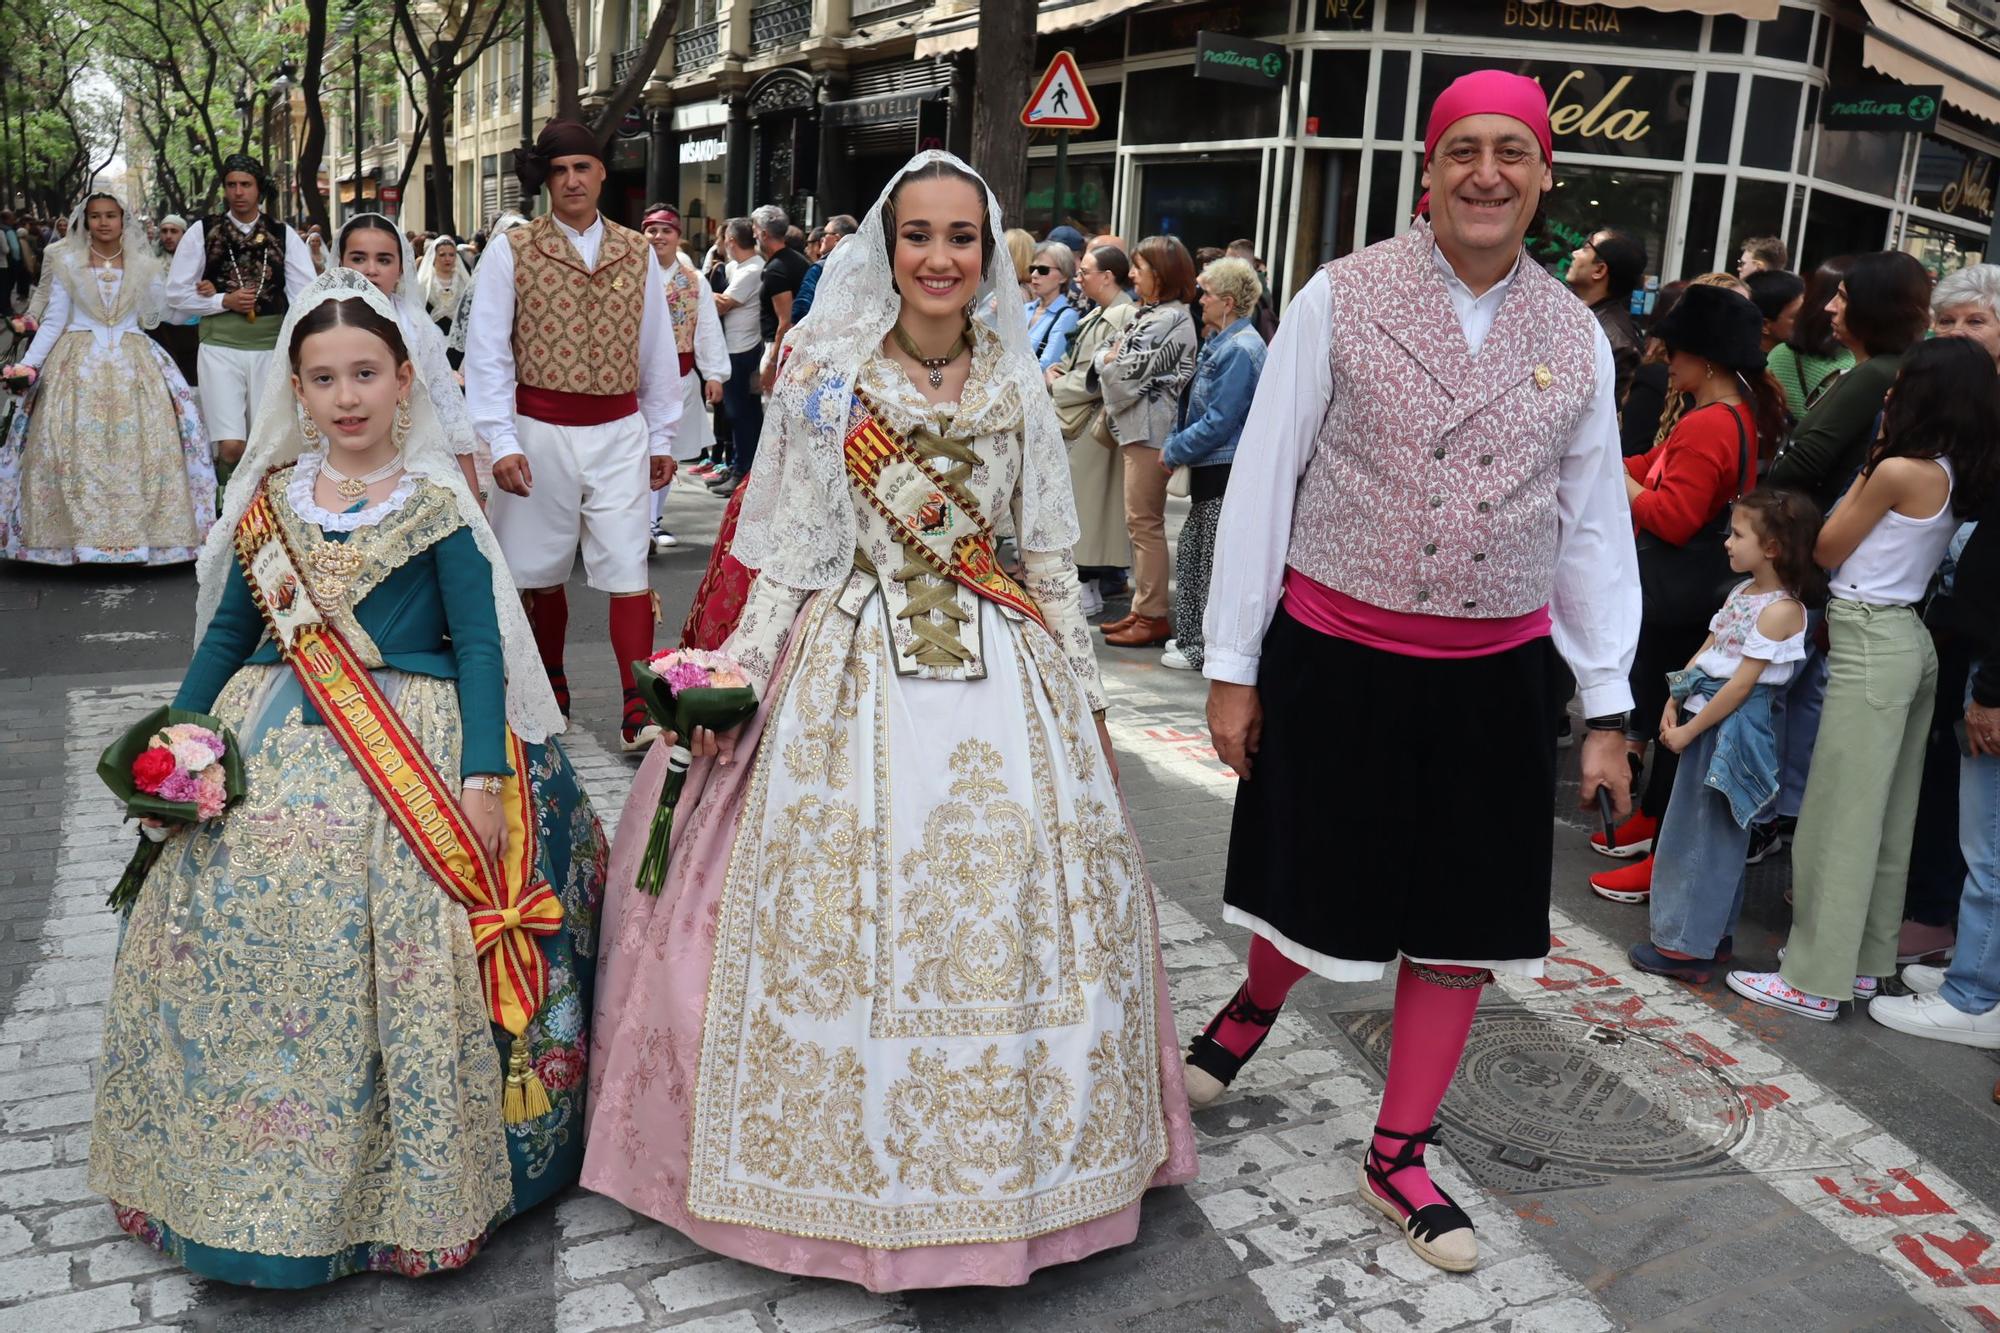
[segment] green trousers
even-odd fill
[[[1835,598],[1826,610],[1830,645],[1825,700],[1793,849],[1794,919],[1781,975],[1797,989],[1826,998],[1848,999],[1856,977],[1894,974],[1923,757],[1935,698],[1938,664],[1930,636],[1912,607],[1877,607]]]

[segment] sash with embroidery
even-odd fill
[[[503,1117],[513,1124],[545,1114],[550,1110],[545,1089],[530,1066],[523,1032],[547,994],[550,968],[534,936],[560,929],[563,909],[551,886],[538,876],[535,822],[523,743],[509,730],[506,749],[514,775],[506,779],[501,799],[507,826],[507,848],[498,864],[478,839],[445,780],[350,645],[317,606],[267,494],[261,489],[235,530],[234,543],[251,595],[300,686],[424,870],[468,913],[490,1019],[513,1037],[503,1102]]]
[[[882,421],[865,395],[855,392],[854,422],[844,441],[844,464],[851,483],[903,539],[904,548],[940,575],[997,604],[1014,609],[1046,628],[1042,613],[1025,589],[1002,569],[994,555],[994,531],[969,495],[943,477],[903,436]]]

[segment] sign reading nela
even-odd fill
[[[1547,96],[1558,161],[1565,152],[1677,159],[1684,153],[1693,78],[1692,71],[1634,67],[1618,69],[1556,61],[1528,60],[1511,62],[1503,67],[1536,80]],[[1450,82],[1463,74],[1494,67],[1490,58],[1426,56],[1423,61],[1419,105],[1429,105]]]
[[[1847,87],[1829,87],[1825,98],[1821,119],[1823,127],[1842,130],[1877,129],[1896,131],[1926,131],[1935,129],[1943,86],[1908,86],[1897,84],[1873,84]]]

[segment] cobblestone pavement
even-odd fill
[[[91,1081],[117,928],[102,899],[131,847],[92,770],[104,741],[167,695],[186,652],[186,576],[124,582],[0,571],[0,1059],[0,1330],[573,1330],[671,1328],[699,1333],[831,1333],[835,1330],[1451,1330],[2000,1328],[2000,1177],[1990,1055],[1906,1040],[1855,1016],[1820,1026],[1627,970],[1622,950],[1643,923],[1582,893],[1581,821],[1558,827],[1556,939],[1549,977],[1491,988],[1446,1117],[1439,1177],[1476,1219],[1485,1256],[1477,1273],[1453,1278],[1424,1266],[1356,1195],[1356,1164],[1371,1123],[1386,1045],[1389,987],[1304,983],[1230,1100],[1197,1116],[1204,1165],[1198,1183],[1149,1196],[1139,1239],[1127,1249],[1041,1274],[1023,1289],[872,1295],[842,1284],[792,1279],[707,1255],[668,1229],[578,1190],[510,1224],[467,1272],[418,1282],[367,1276],[306,1293],[250,1293],[194,1280],[120,1233],[85,1183]],[[1126,794],[1159,891],[1164,950],[1182,1032],[1197,1028],[1238,983],[1243,936],[1219,921],[1232,785],[1202,731],[1202,682],[1155,666],[1153,654],[1104,652]],[[580,719],[610,721],[616,709],[598,612],[580,595],[572,649]],[[653,566],[669,610],[685,608],[718,507],[696,494],[670,502],[687,546]],[[573,730],[568,747],[608,826],[616,819],[632,763],[607,749],[609,726]],[[1762,962],[1782,937],[1783,858],[1755,871],[1740,951]],[[1451,846],[1449,810],[1439,812],[1439,846],[1409,849],[1410,893],[1429,875],[1477,873],[1477,849]],[[96,645],[112,645],[120,672],[86,671]]]

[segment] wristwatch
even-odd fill
[[[1631,717],[1630,709],[1619,713],[1589,717],[1585,721],[1586,729],[1593,731],[1616,731],[1623,732],[1628,729]]]

